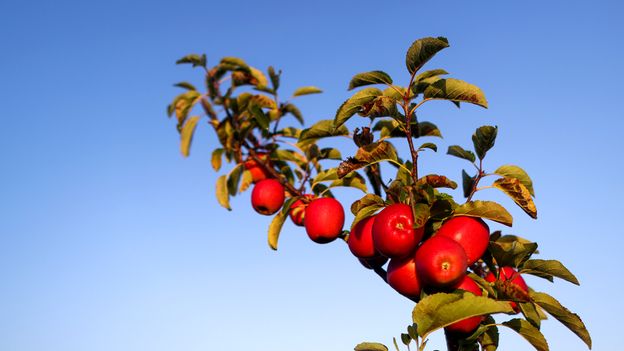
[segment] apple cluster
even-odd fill
[[[459,289],[482,297],[482,288],[468,274],[469,267],[478,262],[488,248],[490,233],[489,227],[480,217],[458,216],[447,219],[432,236],[425,239],[425,226],[416,227],[411,206],[403,203],[396,203],[387,206],[377,214],[357,221],[347,239],[349,249],[367,269],[378,269],[387,263],[386,281],[397,292],[414,301],[418,301],[423,293],[451,292]],[[323,244],[334,241],[342,234],[345,218],[344,208],[337,199],[306,194],[301,196],[290,206],[289,215],[295,225],[305,227],[307,234],[312,241]],[[255,161],[249,160],[244,165],[252,174],[255,185],[252,192],[252,206],[259,214],[272,215],[281,209],[285,200],[285,189],[279,181],[270,177]],[[500,267],[498,277],[492,272],[486,273],[485,280],[493,284],[510,284],[515,286],[510,290],[528,293],[528,286],[518,272],[512,267]],[[457,322],[446,327],[449,332],[464,334],[472,333],[485,317],[477,316]],[[520,311],[516,301],[509,301],[516,314]]]

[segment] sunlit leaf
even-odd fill
[[[448,149],[447,154],[460,158],[467,160],[471,162],[475,162],[476,158],[474,154],[470,151],[464,149],[460,146],[456,145],[453,145],[448,147]]]
[[[359,344],[353,349],[356,351],[388,351],[388,348],[384,345],[380,343],[368,342],[364,342]]]
[[[348,90],[351,90],[357,87],[368,85],[377,84],[387,84],[389,85],[393,83],[391,77],[386,73],[382,71],[371,71],[357,74],[352,78],[349,84]]]
[[[284,211],[279,211],[275,216],[271,222],[269,226],[268,233],[268,242],[270,249],[277,250],[279,236],[283,225],[288,215],[283,212]]]
[[[530,274],[539,273],[545,274],[559,278],[567,281],[577,285],[581,285],[578,280],[573,273],[568,270],[562,263],[556,260],[531,259],[525,262],[522,266],[521,273],[526,273]]]
[[[299,143],[316,140],[322,138],[336,136],[349,135],[349,130],[345,126],[341,126],[337,128],[334,128],[333,120],[321,120],[313,125],[309,128],[303,130],[300,135],[299,139]]]
[[[523,319],[517,318],[503,323],[501,324],[515,331],[531,344],[536,350],[541,351],[547,351],[549,350],[547,341],[541,332],[527,321]]]
[[[506,194],[521,208],[531,217],[535,219],[537,218],[537,212],[536,207],[529,191],[517,178],[499,178],[492,185]]]
[[[217,171],[221,168],[223,151],[226,151],[222,148],[218,148],[213,151],[211,158],[211,164],[214,170]]]
[[[439,51],[449,46],[448,40],[443,37],[438,37],[436,38],[430,37],[415,40],[408,50],[406,56],[406,65],[409,73],[413,74],[416,72]]]
[[[294,91],[293,96],[298,96],[307,95],[311,94],[322,93],[322,90],[316,87],[312,86],[307,86],[305,87],[301,87],[295,90],[295,93]]]
[[[353,171],[378,162],[387,161],[397,161],[397,155],[396,150],[393,145],[386,141],[381,141],[359,148],[355,156],[344,161],[338,166],[338,176],[342,178]]]
[[[218,201],[221,206],[229,210],[231,210],[231,208],[229,204],[229,194],[227,184],[227,177],[226,175],[222,175],[217,179],[216,186],[216,196]]]
[[[532,292],[530,295],[532,300],[552,316],[563,324],[585,342],[585,343],[591,350],[592,342],[590,335],[581,319],[578,315],[573,313],[563,306],[555,299],[551,296],[547,294],[538,292]]]
[[[182,154],[186,157],[189,156],[191,143],[192,143],[192,139],[198,122],[200,118],[199,116],[193,116],[185,122],[181,132],[181,143],[180,145]]]
[[[446,79],[440,79],[429,85],[424,91],[424,99],[438,99],[449,100],[457,102],[465,102],[475,104],[487,108],[488,104],[484,94],[481,89],[476,86],[460,80],[450,78]]]
[[[508,178],[515,178],[519,180],[529,191],[532,196],[536,196],[535,195],[532,181],[526,172],[521,168],[517,166],[513,165],[504,165],[495,170],[494,173],[502,176]]]
[[[334,120],[334,124],[335,128],[342,126],[347,120],[357,113],[361,111],[363,105],[373,100],[378,96],[382,96],[382,91],[376,88],[366,88],[357,92],[350,98],[343,103],[338,109],[335,116]]]
[[[185,56],[180,59],[176,61],[176,64],[192,64],[193,67],[200,66],[205,67],[206,65],[206,55],[191,54],[186,56]]]
[[[476,129],[475,133],[472,135],[472,139],[475,151],[479,159],[483,159],[488,151],[494,146],[497,133],[497,126],[483,126]]]

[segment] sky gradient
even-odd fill
[[[299,104],[308,124],[333,117],[336,109],[349,95],[346,84],[355,73],[378,69],[388,72],[398,84],[407,84],[404,55],[412,40],[427,36],[446,36],[452,44],[425,67],[446,69],[454,77],[480,85],[489,100],[490,109],[431,102],[419,115],[439,125],[444,136],[438,153],[423,156],[424,173],[440,172],[460,181],[464,162],[443,154],[449,144],[469,145],[473,129],[487,123],[499,126],[499,135],[485,167],[512,163],[522,166],[534,180],[539,219],[534,221],[492,189],[476,197],[501,201],[515,217],[512,232],[540,243],[540,258],[561,260],[580,279],[582,286],[527,279],[536,290],[546,290],[583,318],[593,338],[595,350],[613,350],[621,346],[618,324],[624,312],[619,295],[624,286],[620,277],[623,242],[621,225],[623,122],[620,84],[624,78],[622,4],[615,1],[528,1],[512,4],[495,1],[430,3],[411,1],[321,1],[301,3],[282,1],[240,1],[235,4],[212,1],[60,1],[0,2],[0,100],[2,104],[0,198],[0,350],[13,351],[348,350],[364,339],[390,344],[410,322],[413,305],[359,265],[341,242],[321,246],[310,242],[302,229],[286,223],[277,253],[265,245],[269,218],[256,215],[249,205],[249,191],[232,200],[233,212],[219,208],[213,192],[217,175],[210,167],[210,153],[218,141],[206,124],[198,128],[190,159],[181,157],[174,122],[166,118],[165,107],[180,90],[171,85],[186,80],[202,85],[200,72],[173,63],[187,53],[206,53],[210,65],[223,56],[237,56],[264,70],[270,64],[282,70],[283,93],[308,84],[323,88],[324,94],[300,98]],[[583,342],[553,319],[541,328],[553,350],[585,350]],[[500,350],[531,349],[523,339],[505,331]],[[335,192],[346,206],[360,195],[352,189]],[[431,350],[444,347],[440,332],[430,342]],[[356,150],[345,145],[343,156]],[[400,153],[407,148],[397,139]]]

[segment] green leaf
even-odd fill
[[[403,344],[407,346],[408,345],[410,344],[412,340],[409,334],[402,333],[401,336],[401,340]]]
[[[457,184],[453,181],[445,176],[433,174],[424,176],[418,179],[417,183],[418,185],[427,184],[434,188],[442,188],[440,187],[455,189],[457,188]]]
[[[437,152],[437,145],[433,143],[423,143],[419,148],[419,149],[423,149],[427,148],[433,150],[435,152]]]
[[[185,56],[180,59],[176,61],[176,64],[192,64],[193,67],[200,66],[205,67],[206,65],[206,56],[205,54],[201,55],[194,54],[190,54],[190,55]]]
[[[368,85],[377,84],[386,84],[391,85],[393,82],[390,76],[386,73],[382,71],[371,71],[357,74],[352,78],[349,84],[348,90],[351,90],[357,87]]]
[[[527,321],[523,319],[516,318],[506,322],[504,322],[501,324],[515,331],[531,344],[536,350],[541,351],[547,351],[549,350],[547,342],[545,338],[541,332]]]
[[[370,88],[362,89],[356,93],[350,98],[343,103],[338,109],[335,116],[334,120],[334,124],[335,128],[342,126],[347,120],[360,111],[363,105],[372,101],[378,96],[382,96],[382,91],[376,88]]]
[[[351,228],[352,228],[360,221],[372,215],[380,209],[385,206],[384,202],[382,198],[376,195],[372,194],[367,194],[359,200],[355,201],[351,206],[351,211],[355,216]]]
[[[182,128],[181,135],[181,142],[180,146],[183,156],[188,157],[190,152],[190,148],[192,140],[196,127],[197,123],[201,117],[197,116],[193,116],[187,120],[184,124]]]
[[[486,99],[481,89],[476,86],[460,80],[450,78],[446,79],[440,79],[429,85],[424,91],[424,99],[439,99],[448,100],[456,102],[465,102],[475,104],[487,108],[488,104]]]
[[[468,198],[472,192],[474,185],[475,177],[470,176],[465,170],[462,170],[462,177],[463,193],[464,197]]]
[[[493,351],[497,350],[499,342],[499,334],[497,326],[490,326],[481,336],[479,342],[482,347],[482,351]],[[494,320],[489,316],[487,317],[492,321],[488,323],[494,323]]]
[[[471,162],[475,162],[476,158],[474,154],[470,151],[464,149],[460,146],[456,145],[453,145],[448,147],[448,149],[447,154],[460,158],[467,160]]]
[[[332,168],[327,170],[326,170],[319,173],[317,175],[313,180],[313,184],[325,181],[331,181],[339,179],[337,173],[337,168]]]
[[[300,129],[292,127],[287,127],[283,129],[276,132],[276,135],[281,135],[285,137],[299,139],[300,136],[302,131]]]
[[[268,69],[269,76],[274,90],[278,90],[280,84],[280,80],[281,70],[280,71],[276,73],[274,68],[271,66],[269,66]]]
[[[488,151],[494,146],[497,133],[497,126],[483,126],[478,128],[472,136],[473,144],[477,155],[479,159],[483,159]]]
[[[417,332],[423,339],[432,332],[456,322],[470,317],[498,313],[513,313],[513,309],[508,302],[494,300],[487,297],[477,296],[469,292],[464,292],[451,294],[445,293],[439,293],[430,295],[423,299],[417,304],[412,313],[413,320],[418,326]]]
[[[397,162],[398,158],[395,147],[391,143],[384,141],[373,143],[359,148],[355,156],[344,161],[338,166],[338,176],[341,178],[354,171],[369,165],[385,161],[393,161]]]
[[[342,156],[339,150],[335,148],[324,148],[322,149],[321,149],[319,154],[317,158],[320,160],[322,159],[341,160],[342,160]]]
[[[242,59],[234,57],[225,57],[221,59],[220,63],[224,65],[235,66],[233,67],[238,68],[248,72],[250,72],[250,68],[246,62]]]
[[[443,37],[434,38],[430,37],[415,40],[408,50],[406,56],[406,65],[409,73],[413,74],[416,72],[438,52],[447,47],[449,47],[448,40]]]
[[[305,95],[320,93],[322,93],[322,90],[316,87],[312,86],[307,86],[305,87],[301,87],[295,90],[293,94],[294,97]]]
[[[415,203],[412,209],[414,228],[420,228],[424,226],[430,217],[430,207],[428,204],[420,203]]]
[[[533,274],[538,273],[546,274],[552,276],[562,279],[577,285],[581,285],[578,280],[561,262],[555,260],[532,259],[527,261],[523,264],[520,272],[523,273]]]
[[[231,208],[229,204],[229,195],[227,183],[227,177],[226,175],[222,175],[217,179],[216,186],[216,193],[217,199],[220,205],[225,208],[229,210],[231,210]]]
[[[541,323],[541,319],[535,304],[531,302],[519,302],[518,305],[520,308],[520,310],[527,321],[531,323],[535,327],[539,330]]]
[[[243,164],[239,164],[233,168],[230,172],[228,176],[227,183],[229,194],[232,196],[236,195],[238,188],[242,175],[244,168],[242,165]]]
[[[269,226],[268,233],[268,242],[270,249],[277,250],[279,236],[283,225],[287,217],[287,213],[284,213],[284,211],[279,211],[275,217],[274,217]]]
[[[555,299],[548,294],[537,292],[531,292],[530,295],[531,299],[556,319],[558,320],[579,337],[591,350],[592,342],[590,335],[581,319],[578,315],[573,313],[563,306]]]
[[[417,326],[416,324],[412,324],[407,327],[407,331],[409,336],[414,340],[417,340],[418,338],[417,330]]]
[[[449,74],[448,72],[443,69],[435,69],[431,70],[425,71],[419,74],[415,77],[414,82],[417,83],[426,79],[439,76],[441,75],[445,75]]]
[[[303,116],[300,110],[294,105],[289,103],[289,104],[284,105],[282,108],[283,113],[289,113],[293,115],[297,120],[297,121],[303,125],[304,123]]]
[[[461,215],[489,219],[511,227],[513,222],[513,218],[505,208],[495,202],[489,201],[480,201],[471,201],[457,207],[454,212],[455,216]]]
[[[179,87],[184,89],[192,91],[196,91],[197,90],[195,86],[190,83],[186,82],[180,82],[178,83],[173,86],[178,87]]]
[[[517,178],[500,178],[495,181],[492,186],[502,191],[507,195],[521,208],[531,217],[535,219],[537,218],[537,212],[536,207],[529,191]]]
[[[249,106],[249,110],[260,128],[265,130],[268,129],[270,121],[269,117],[264,113],[260,107],[254,104],[253,104]]]
[[[440,131],[436,125],[430,122],[424,121],[417,123],[417,129],[419,138],[420,137],[431,136],[438,137],[442,138],[442,135]]]
[[[353,349],[356,351],[388,351],[388,348],[384,345],[380,343],[368,342],[364,342],[359,344]]]
[[[349,135],[349,130],[345,126],[341,126],[336,129],[332,120],[321,120],[313,125],[309,128],[303,130],[300,135],[299,139],[299,143],[316,140],[322,138],[336,136]]]
[[[518,267],[532,255],[536,250],[538,246],[537,243],[508,242],[495,241],[490,241],[489,246],[489,250],[496,260],[499,266],[505,266]]]
[[[223,151],[226,151],[222,148],[217,148],[212,152],[211,163],[212,166],[215,171],[217,171],[221,168]]]
[[[519,180],[529,191],[532,196],[535,197],[532,181],[526,172],[521,168],[517,166],[513,165],[503,165],[494,171],[494,173],[502,176],[508,178],[515,178]]]
[[[486,291],[489,297],[496,297],[496,293],[492,287],[492,285],[483,278],[480,276],[470,272],[469,271],[468,276],[476,282],[480,287]]]

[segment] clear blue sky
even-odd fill
[[[623,79],[623,7],[618,1],[454,1],[441,3],[417,1],[240,1],[236,2],[196,1],[5,1],[0,4],[0,94],[2,125],[0,132],[0,351],[349,350],[361,340],[390,342],[410,321],[412,305],[359,265],[340,242],[322,246],[311,243],[300,228],[286,224],[277,254],[267,249],[265,229],[270,219],[256,215],[249,205],[249,192],[233,200],[234,212],[221,210],[214,197],[215,174],[209,166],[209,155],[217,140],[207,128],[199,129],[190,159],[181,158],[174,123],[165,117],[165,106],[178,91],[172,84],[182,80],[200,81],[196,71],[173,64],[186,53],[206,53],[213,64],[222,56],[238,56],[263,69],[271,64],[283,70],[284,92],[302,85],[319,85],[326,93],[301,99],[301,107],[309,122],[331,117],[346,96],[349,77],[361,71],[384,69],[399,82],[405,81],[404,52],[416,37],[445,35],[453,45],[432,60],[428,68],[442,68],[483,88],[491,104],[489,111],[466,105],[460,111],[448,104],[431,104],[420,115],[438,124],[445,136],[441,149],[451,144],[470,145],[471,130],[483,124],[499,125],[499,140],[488,161],[492,168],[507,162],[523,166],[534,179],[540,220],[533,221],[500,196],[516,219],[512,232],[540,242],[541,257],[561,259],[579,277],[582,287],[529,279],[537,290],[549,290],[565,305],[583,317],[593,337],[596,350],[613,350],[621,346],[621,263],[624,241],[621,227],[623,123],[621,83]],[[555,321],[546,321],[543,328],[553,350],[584,350],[582,342]],[[441,154],[425,157],[428,167],[459,180],[463,162]],[[530,349],[523,340],[507,332],[501,342],[501,350]],[[360,194],[347,189],[338,193],[347,203]],[[444,348],[440,334],[431,341],[431,349]],[[481,197],[499,199],[492,189]]]

